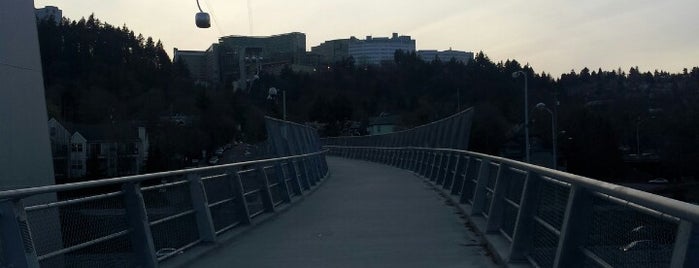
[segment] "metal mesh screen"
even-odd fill
[[[256,216],[263,212],[264,208],[261,193],[262,186],[261,185],[261,181],[256,170],[247,170],[239,172],[245,195],[245,197],[249,212],[252,217]]]
[[[521,171],[509,168],[507,179],[505,183],[504,202],[502,222],[501,229],[505,234],[511,238],[513,237],[515,225],[522,195],[526,177],[526,173]]]
[[[532,239],[529,251],[529,257],[541,267],[552,267],[555,256],[556,249],[559,240],[559,236],[570,191],[570,186],[563,183],[556,183],[549,179],[541,179],[536,190],[536,195],[538,199],[534,218]]]
[[[178,181],[173,183],[169,183],[148,187],[142,189],[143,196],[147,214],[150,222],[152,235],[157,257],[160,259],[171,253],[198,241],[198,229],[192,205],[190,189],[188,181]]]
[[[607,263],[615,267],[669,267],[678,226],[677,220],[644,209],[639,206],[614,201],[609,199],[605,196],[597,195],[593,197],[593,213],[584,247]]]
[[[87,248],[78,250],[72,254],[67,254],[63,256],[65,263],[65,267],[136,267],[135,255],[132,248],[129,234],[96,244]],[[39,263],[43,267],[57,267],[52,264],[61,256],[53,258],[54,260],[48,259]]]
[[[542,180],[538,189],[538,198],[539,196],[537,207],[536,216],[553,227],[560,231],[561,228],[570,191],[570,186],[566,186],[562,184],[554,183],[546,180]]]
[[[531,241],[532,244],[528,252],[528,257],[540,267],[553,267],[557,244],[559,239],[558,235],[542,225],[535,223],[533,226],[532,240]]]
[[[27,215],[34,242],[34,246],[42,266],[55,266],[84,267],[83,262],[124,263],[129,263],[133,261],[132,249],[128,235],[129,228],[126,219],[122,193],[110,193],[87,198],[80,198],[53,203],[51,207],[27,207]],[[67,253],[56,255],[51,253],[61,249],[70,249]],[[112,252],[104,247],[110,243],[118,245]]]
[[[232,186],[230,177],[227,175],[219,175],[206,178],[203,178],[203,182],[209,204],[209,206],[215,231],[220,231],[225,228],[229,227],[238,223],[240,219],[236,207],[234,196],[234,190]]]

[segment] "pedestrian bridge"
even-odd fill
[[[208,167],[78,183],[21,189],[0,192],[0,264],[4,267],[213,267],[222,265],[228,267],[486,267],[495,266],[526,267],[699,267],[699,206],[579,176],[498,157],[466,151],[472,111],[468,110],[448,118],[410,130],[388,135],[320,140],[314,130],[304,126],[267,118],[269,152],[276,155],[259,160]]]

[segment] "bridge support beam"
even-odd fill
[[[27,216],[23,204],[20,200],[5,200],[0,203],[0,241],[2,241],[3,247],[0,251],[3,255],[2,259],[6,262],[3,264],[9,267],[18,267],[22,268],[29,267],[39,267],[37,256],[32,240],[31,232],[27,220]]]

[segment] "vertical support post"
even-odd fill
[[[136,266],[147,267],[158,267],[158,263],[154,244],[146,209],[143,197],[138,183],[133,183],[122,184],[122,189],[124,196],[126,214],[128,223],[133,231],[130,234],[132,247],[134,247],[135,259],[141,262]]]
[[[445,176],[443,188],[451,191],[453,187],[454,181],[459,170],[459,168],[461,164],[461,155],[457,153],[453,155],[455,159],[451,170],[449,170]],[[450,173],[454,173],[450,176],[449,175]]]
[[[486,192],[486,187],[487,181],[489,177],[490,171],[490,165],[491,161],[487,159],[482,159],[481,162],[477,177],[477,182],[474,190],[472,212],[471,210],[471,215],[482,213],[485,199]],[[465,202],[465,193],[462,189],[461,202]]]
[[[490,206],[488,213],[488,218],[486,226],[486,232],[495,232],[501,227],[503,215],[502,214],[504,203],[504,198],[503,200],[504,192],[506,191],[509,172],[509,168],[503,164],[500,164],[497,172],[495,185],[493,190],[493,194]]]
[[[264,166],[262,165],[257,165],[256,170],[258,174],[258,179],[261,180],[261,187],[260,192],[265,212],[275,212],[274,205],[274,201],[271,192],[270,188],[270,184],[267,177]]]
[[[578,249],[578,245],[582,244],[588,232],[589,222],[590,221],[593,207],[591,193],[587,190],[577,185],[571,185],[570,193],[565,212],[555,258],[553,267],[576,267],[581,266],[580,259],[581,253]]]
[[[191,173],[186,175],[189,182],[192,205],[194,210],[200,239],[205,242],[216,242],[216,234],[210,210],[208,200],[200,174]]]
[[[462,189],[466,179],[465,173],[467,172],[472,161],[470,156],[463,156],[466,157],[466,161],[465,165],[463,164],[459,165],[463,167],[462,169],[458,169],[458,165],[451,184],[450,190],[451,189],[450,193],[453,195],[457,194]],[[461,180],[461,184],[457,184],[457,179]]]
[[[675,241],[670,267],[699,267],[699,229],[696,224],[688,221],[682,220],[679,224]]]
[[[537,189],[539,189],[540,178],[538,174],[530,172],[528,172],[525,181],[520,202],[520,208],[517,217],[513,234],[513,241],[510,248],[510,255],[507,262],[521,262],[526,260],[527,248],[532,238],[532,231],[533,217],[536,210],[537,201],[539,197],[537,194]]]
[[[21,200],[5,200],[0,203],[0,238],[2,242],[4,258],[6,267],[39,267],[39,263],[37,258],[37,254],[32,240],[31,233],[27,220],[27,215]]]
[[[241,215],[240,223],[247,225],[251,224],[251,219],[249,209],[247,205],[247,201],[245,197],[245,192],[240,175],[236,169],[233,169],[227,172],[234,192],[235,198],[238,202],[235,202],[237,209],[238,215]]]

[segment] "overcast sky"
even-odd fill
[[[199,30],[194,23],[194,16],[197,11],[196,0],[35,0],[35,6],[55,5],[62,9],[64,16],[76,20],[94,13],[100,20],[115,25],[126,25],[135,32],[162,40],[170,55],[174,46],[180,49],[205,49],[224,35],[250,35],[269,35],[296,31],[306,33],[308,50],[326,40],[355,36],[362,38],[367,35],[390,36],[392,32],[413,36],[419,49],[483,51],[494,61],[512,59],[531,64],[537,72],[545,71],[556,76],[574,69],[578,71],[583,68],[612,70],[620,67],[627,72],[631,66],[639,66],[642,71],[664,70],[676,72],[699,65],[699,0],[594,0],[578,1],[556,0],[511,0],[489,1],[453,0],[201,0],[202,9],[212,14],[212,28]]]

